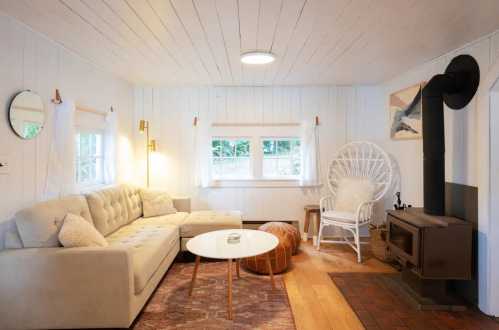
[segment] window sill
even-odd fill
[[[320,183],[316,184],[307,184],[309,183],[302,184],[300,180],[292,179],[221,179],[212,181],[208,188],[317,188],[323,186]]]

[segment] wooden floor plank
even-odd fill
[[[331,272],[395,272],[393,268],[368,255],[361,265],[357,263],[355,253],[348,246],[324,244],[319,252],[309,243],[303,243],[299,254],[293,257],[293,267],[284,275],[284,279],[295,321],[298,330],[319,329],[336,329],[340,330],[347,329],[363,329],[362,325],[339,290],[327,274]]]

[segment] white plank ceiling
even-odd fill
[[[305,85],[328,84],[365,84],[382,82],[404,71],[491,32],[499,28],[499,0],[493,0],[71,0],[0,0],[0,11],[21,21],[97,65],[131,82],[141,84],[186,85]],[[242,52],[256,49],[274,52],[278,60],[265,66],[250,66],[241,64],[239,58]]]

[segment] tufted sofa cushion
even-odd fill
[[[133,221],[143,216],[143,204],[140,192],[140,189],[134,186],[128,185],[122,185],[120,186],[123,190],[128,211],[129,221]]]
[[[129,216],[127,204],[125,200],[125,186],[118,186],[109,188],[90,193],[86,197],[95,227],[102,235],[106,236],[132,221]]]
[[[48,201],[36,204],[32,207],[19,211],[15,216],[15,222],[24,247],[28,248],[43,247],[55,247],[60,246],[58,238],[58,234],[63,224],[63,221],[67,213],[70,213],[82,216],[87,222],[93,223],[87,203],[83,196],[69,196],[63,198]]]
[[[241,212],[237,211],[194,211],[184,220],[180,227],[180,236],[183,237],[190,238],[200,234],[212,231],[226,229],[231,229],[242,228],[242,219]]]
[[[144,225],[170,225],[181,226],[185,221],[189,215],[189,213],[183,212],[175,212],[177,213],[165,215],[146,218],[140,218],[133,222],[133,224]]]
[[[123,227],[106,238],[111,246],[124,246],[129,248],[131,252],[133,264],[134,282],[134,290],[135,294],[139,294],[147,284],[165,258],[174,247],[179,245],[179,234],[178,227],[174,225],[163,224],[141,223],[140,224],[136,221],[131,224]]]

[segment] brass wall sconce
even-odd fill
[[[146,132],[146,162],[147,162],[146,166],[147,178],[146,177],[147,187],[151,186],[150,185],[150,154],[151,152],[155,152],[157,149],[157,144],[155,139],[150,139],[149,136],[149,122],[146,120],[140,120],[139,123],[139,132],[142,133]]]

